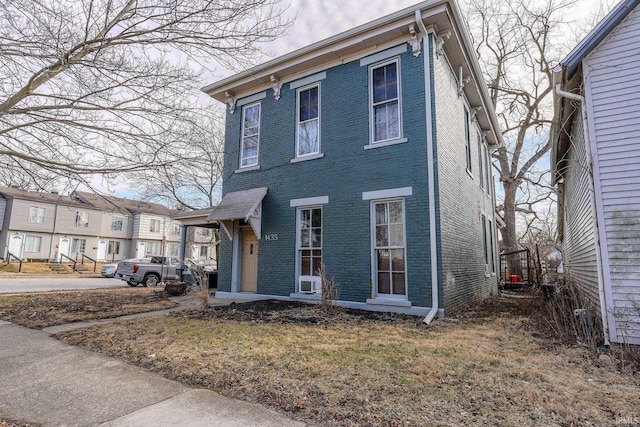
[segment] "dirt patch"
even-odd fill
[[[201,311],[175,313],[159,322],[143,318],[59,334],[60,340],[118,357],[188,384],[212,389],[228,396],[263,404],[296,419],[318,426],[523,425],[613,425],[619,418],[640,416],[640,379],[638,375],[618,372],[614,367],[601,365],[583,348],[564,345],[548,337],[542,325],[536,300],[498,297],[453,318],[426,325],[417,317],[336,308],[328,311],[304,304],[275,301],[251,302],[212,309],[203,315]]]
[[[8,321],[24,326],[37,329],[63,324],[84,321],[117,317],[130,314],[146,312],[170,308],[175,306],[174,302],[168,300],[168,295],[162,291],[144,288],[134,289],[112,289],[60,292],[52,292],[4,296],[0,295],[0,319]]]

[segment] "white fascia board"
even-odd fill
[[[295,199],[290,200],[290,207],[310,206],[315,205],[321,205],[329,203],[329,196],[318,196],[320,197],[315,197]]]
[[[371,191],[362,193],[362,200],[368,200],[383,199],[397,197],[412,196],[412,187],[404,187],[400,188]]]

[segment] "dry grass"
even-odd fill
[[[145,288],[135,289],[110,289],[63,292],[53,292],[19,295],[0,295],[0,319],[36,329],[63,324],[90,320],[117,317],[130,314],[153,311],[174,307],[176,305],[167,299],[167,295],[162,291]]]
[[[551,339],[538,316],[539,305],[516,303],[503,297],[494,299],[480,309],[460,314],[458,321],[439,321],[433,326],[425,326],[419,319],[399,316],[361,313],[339,309],[329,313],[311,306],[277,304],[269,313],[235,307],[210,311],[206,317],[194,312],[169,317],[161,323],[143,319],[127,321],[62,334],[58,337],[66,342],[116,356],[184,382],[217,390],[225,395],[261,403],[293,417],[317,425],[338,425],[355,426],[378,425],[611,425],[624,417],[640,417],[639,375],[619,373],[613,366],[599,365],[585,349],[561,344]]]
[[[60,276],[59,274],[53,271],[43,262],[25,262],[22,266],[21,274],[29,275],[48,276]],[[5,262],[0,262],[0,273],[18,273],[19,264],[16,261],[8,264]],[[100,274],[100,270],[105,263],[97,263],[95,272],[96,276]],[[71,266],[64,264],[63,265],[70,274],[81,274],[79,273],[73,273]],[[93,272],[93,263],[85,263],[86,267]]]

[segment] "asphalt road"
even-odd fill
[[[125,288],[129,287],[124,281],[117,279],[112,279],[97,277],[28,277],[24,278],[12,277],[4,277],[0,276],[0,293],[10,293],[37,292],[61,290],[97,289],[116,288]]]

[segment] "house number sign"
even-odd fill
[[[265,234],[264,239],[266,241],[277,241],[278,239],[279,238],[277,233],[274,233],[270,234]]]

